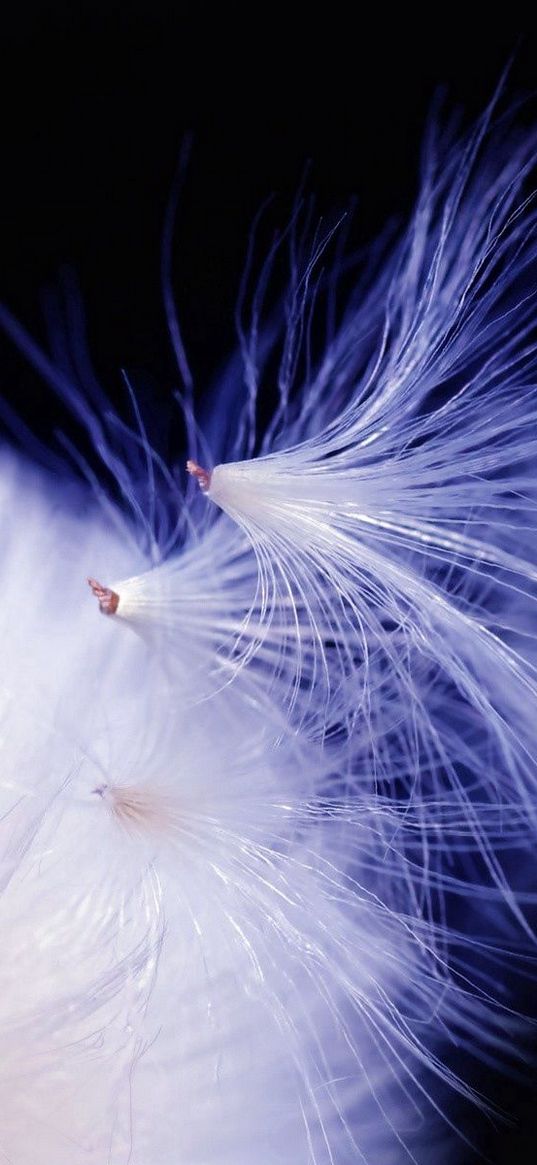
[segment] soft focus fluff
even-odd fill
[[[167,281],[165,299],[184,386],[183,403],[193,479],[184,485],[151,445],[134,390],[132,426],[114,416],[91,371],[76,310],[68,334],[57,324],[54,361],[43,355],[5,309],[3,325],[85,426],[103,467],[100,479],[73,448],[79,472],[38,467],[6,445],[1,455],[2,575],[0,1000],[1,1159],[21,1165],[339,1165],[450,1161],[468,1146],[468,1114],[493,1109],[479,1090],[480,1063],[498,1069],[524,1041],[525,1022],[517,1010],[517,975],[532,975],[536,809],[535,598],[536,579],[535,209],[530,197],[535,134],[517,134],[505,120],[489,131],[490,110],[469,138],[459,143],[428,133],[417,209],[401,240],[375,246],[367,262],[329,261],[334,231],[309,233],[301,204],[262,266],[253,292],[248,267],[238,309],[240,347],[194,423],[189,378]],[[87,574],[103,580],[117,598],[115,613],[100,619],[81,586]],[[274,309],[263,311],[267,287],[288,251],[290,283]],[[278,386],[272,419],[258,423]]]

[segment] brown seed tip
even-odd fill
[[[109,588],[103,586],[96,580],[92,578],[88,578],[87,580],[92,592],[99,602],[99,607],[101,612],[106,615],[114,615],[117,610],[120,596],[114,591]]]
[[[177,814],[173,804],[157,790],[143,786],[118,786],[103,784],[92,790],[93,794],[99,796],[112,812],[116,818],[124,827],[147,833],[169,834],[176,826]]]
[[[187,472],[191,475],[196,478],[200,487],[203,492],[207,492],[210,486],[211,477],[211,473],[200,466],[194,461],[188,460],[186,464]]]

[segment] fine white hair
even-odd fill
[[[479,1089],[475,1061],[501,1070],[528,1029],[516,1005],[516,977],[533,966],[535,896],[528,870],[536,839],[536,482],[535,207],[529,193],[537,136],[503,121],[491,129],[492,108],[463,141],[428,132],[416,209],[400,239],[380,244],[358,270],[329,257],[337,229],[308,233],[299,206],[263,265],[247,323],[244,292],[239,303],[240,359],[232,359],[197,428],[188,391],[184,401],[190,473],[186,489],[152,447],[133,391],[134,426],[114,416],[92,375],[80,334],[70,335],[80,380],[41,353],[5,308],[2,324],[83,423],[103,468],[102,481],[74,448],[79,480],[30,463],[27,451],[0,450],[1,575],[0,974],[0,1160],[27,1165],[386,1165],[451,1161],[458,1145],[472,1143],[465,1112],[495,1112]],[[288,246],[290,283],[275,309],[263,315],[265,289]],[[337,288],[350,269],[356,282],[340,307]],[[262,400],[276,388],[276,406],[264,426]],[[80,588],[87,575],[105,618]],[[180,366],[183,347],[167,301]]]

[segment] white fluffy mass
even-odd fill
[[[151,446],[134,392],[132,428],[114,416],[91,377],[80,334],[63,337],[78,354],[79,382],[42,356],[6,311],[3,324],[85,426],[103,468],[102,483],[76,453],[79,475],[38,466],[6,443],[0,454],[1,588],[0,1098],[0,1160],[17,1165],[392,1165],[449,1161],[468,1149],[467,1113],[493,1110],[479,1088],[479,1063],[499,1069],[526,1031],[516,1003],[516,973],[533,968],[535,899],[530,871],[536,831],[535,592],[537,577],[536,496],[535,211],[527,189],[536,140],[502,125],[490,137],[487,114],[469,139],[451,145],[430,136],[416,211],[399,243],[379,251],[340,304],[336,288],[349,269],[339,257],[329,270],[332,231],[309,238],[298,207],[262,270],[248,325],[240,324],[241,351],[211,396],[202,445],[186,401],[192,479],[185,487]],[[288,289],[263,325],[263,293],[289,243]],[[259,436],[258,404],[277,385],[273,417]],[[84,581],[89,575],[105,612],[101,618]]]

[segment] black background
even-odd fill
[[[448,107],[459,107],[464,121],[478,114],[488,100],[508,59],[513,55],[508,90],[513,95],[532,93],[537,75],[535,38],[507,26],[472,33],[445,9],[442,16],[393,28],[388,13],[362,27],[359,7],[326,4],[319,17],[302,7],[157,4],[29,4],[2,16],[3,127],[1,200],[2,298],[34,335],[43,340],[42,289],[57,284],[62,265],[76,271],[87,311],[91,351],[110,398],[122,406],[121,366],[151,385],[160,407],[176,382],[160,294],[160,238],[167,199],[184,133],[193,132],[193,143],[177,225],[174,249],[174,281],[182,328],[198,390],[201,394],[234,345],[234,307],[252,219],[267,195],[275,194],[271,215],[283,226],[306,163],[311,162],[308,184],[323,215],[347,206],[356,195],[355,241],[367,241],[392,216],[405,216],[415,195],[420,146],[427,112],[440,85],[445,88]],[[69,419],[22,360],[8,344],[2,346],[2,392],[31,426],[47,438],[56,424],[69,428]],[[517,1115],[521,1131],[496,1130],[487,1135],[486,1149],[492,1162],[534,1160],[536,1123],[532,1070],[528,1068],[528,1089],[504,1079],[494,1098]]]

